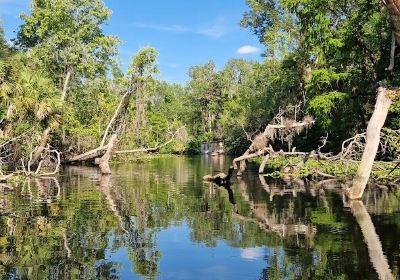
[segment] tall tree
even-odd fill
[[[2,25],[2,21],[0,19],[0,60],[4,59],[7,55],[9,53],[9,49],[7,45],[4,33],[4,30]]]
[[[146,115],[148,99],[148,94],[149,88],[154,85],[153,75],[158,73],[157,59],[158,53],[156,49],[149,47],[147,47],[142,49],[133,57],[132,62],[128,70],[128,77],[136,86],[135,106],[136,111],[135,122],[135,128],[138,133],[138,139],[141,145],[145,143],[140,139],[139,134],[142,129],[146,124]]]
[[[28,50],[33,56],[38,58],[42,67],[53,77],[56,84],[60,90],[60,100],[65,101],[69,87],[73,78],[79,81],[98,75],[104,75],[116,51],[117,39],[111,36],[105,36],[100,26],[110,17],[111,13],[101,0],[81,0],[77,1],[49,0],[32,0],[31,7],[31,13],[21,15],[23,22],[17,35],[16,45],[23,49]],[[52,131],[48,126],[44,131],[40,143],[33,157],[32,164],[36,164],[48,142]]]
[[[364,150],[361,162],[356,175],[353,181],[351,188],[348,189],[348,196],[352,199],[361,199],[371,173],[373,164],[379,147],[380,139],[380,133],[388,115],[389,109],[393,102],[400,100],[400,88],[387,88],[381,86],[378,90],[378,94],[374,111],[368,125],[366,134],[367,134],[365,150]],[[387,8],[393,27],[392,35],[395,40],[392,43],[390,70],[393,70],[394,66],[394,56],[396,45],[396,41],[400,44],[400,1],[396,0],[383,1]]]
[[[87,78],[104,73],[112,61],[112,57],[116,54],[116,46],[118,41],[115,37],[103,35],[102,24],[110,17],[111,11],[104,4],[102,0],[84,0],[74,1],[70,0],[66,1],[62,0],[32,0],[30,14],[22,14],[21,18],[23,22],[17,35],[16,44],[23,49],[31,50],[35,56],[39,57],[45,68],[55,78],[55,82],[60,86],[60,98],[63,102],[67,96],[68,88],[73,78]]]

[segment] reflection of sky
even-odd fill
[[[248,260],[254,260],[261,259],[263,256],[263,249],[258,247],[256,248],[249,248],[241,249],[241,258]]]
[[[258,279],[261,275],[263,270],[269,266],[263,258],[267,252],[266,248],[247,248],[243,249],[230,247],[225,241],[217,241],[216,246],[211,248],[201,243],[196,243],[190,240],[191,230],[185,223],[179,226],[172,226],[166,229],[161,230],[158,234],[157,243],[158,250],[161,251],[161,257],[159,265],[159,279],[166,279]],[[133,275],[131,264],[128,258],[128,248],[123,248],[114,252],[108,251],[106,255],[109,261],[115,262],[122,265],[118,273],[122,279],[138,279],[139,275]]]

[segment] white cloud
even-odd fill
[[[196,33],[207,36],[217,39],[230,32],[224,19],[220,18],[214,23],[209,26],[201,28],[200,27],[197,31],[196,29]]]
[[[244,248],[246,249],[241,249],[241,258],[249,260],[253,260],[261,258],[263,255],[262,248]]]
[[[173,68],[177,68],[181,65],[180,64],[176,63],[169,63],[168,62],[167,67]]]
[[[189,33],[202,35],[216,39],[217,39],[230,32],[229,28],[227,26],[226,22],[221,18],[211,24],[205,25],[201,27],[193,28],[181,25],[163,25],[155,24],[141,23],[137,23],[131,24],[132,27],[149,29],[157,31],[165,32],[178,33]]]
[[[252,54],[259,53],[261,51],[260,48],[258,48],[253,46],[247,45],[245,45],[241,47],[235,52],[238,54]]]

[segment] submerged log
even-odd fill
[[[205,175],[203,178],[204,181],[211,182],[216,184],[219,186],[226,186],[230,185],[230,180],[233,173],[234,168],[232,165],[229,169],[227,176],[225,173],[219,173],[215,175]]]

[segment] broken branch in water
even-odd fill
[[[22,167],[22,172],[25,176],[30,177],[30,176],[35,177],[41,177],[54,176],[59,172],[61,163],[61,153],[55,149],[51,149],[49,143],[43,150],[40,156],[39,160],[40,160],[35,171],[31,171],[31,164],[33,156],[37,151],[37,148],[33,149],[30,154],[28,162],[25,168],[25,163],[23,159],[21,159]],[[54,170],[50,172],[41,173],[41,171],[43,164],[48,166],[55,165]]]

